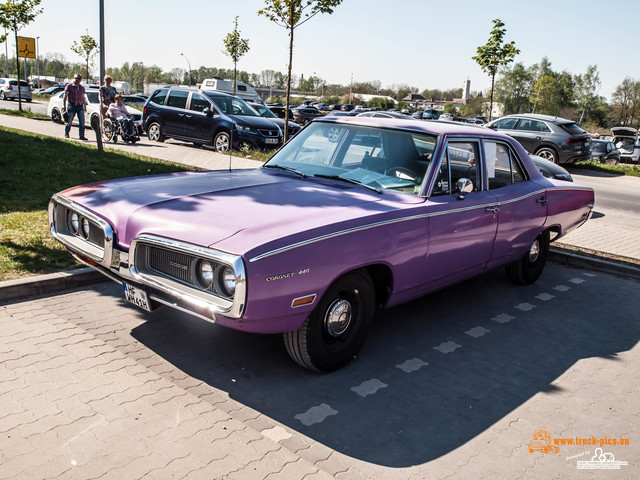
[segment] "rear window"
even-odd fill
[[[24,81],[20,81],[20,86],[23,87],[29,87],[28,83]],[[14,86],[17,85],[17,80],[11,80],[10,79],[9,84]]]
[[[574,123],[566,123],[564,124],[560,124],[561,129],[562,128],[569,133],[573,135],[587,134],[585,130],[584,130],[576,124]]]

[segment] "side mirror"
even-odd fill
[[[206,107],[203,111],[204,114],[208,116],[213,116],[214,113],[210,107]]]
[[[486,125],[486,127],[493,130],[497,130],[497,126],[495,125]]]
[[[456,190],[459,194],[457,198],[458,200],[462,200],[465,198],[464,195],[472,192],[474,188],[473,182],[469,179],[464,177],[459,179],[456,183]]]

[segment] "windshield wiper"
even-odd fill
[[[381,190],[373,186],[365,184],[354,179],[342,177],[338,175],[319,174],[315,174],[312,176],[316,177],[329,179],[338,180],[362,186],[369,189],[374,191],[377,193],[382,193]]]
[[[306,174],[298,170],[291,167],[276,164],[274,165],[270,164],[266,164],[262,166],[265,168],[277,168],[292,172],[301,176],[306,179],[307,175]]]

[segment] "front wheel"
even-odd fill
[[[213,143],[215,150],[219,152],[227,152],[230,148],[231,141],[230,140],[230,136],[228,132],[223,131],[216,134],[214,138]]]
[[[535,156],[536,155],[543,158],[556,164],[558,164],[558,154],[552,148],[544,147],[535,152]]]
[[[375,309],[375,298],[372,280],[366,271],[360,270],[342,276],[331,285],[318,304],[298,330],[284,333],[284,341],[288,352],[292,359],[305,368],[319,372],[328,372],[336,370],[348,364],[357,354],[365,340],[374,317]]]
[[[161,125],[157,122],[152,122],[148,127],[147,131],[149,139],[153,141],[160,142],[164,142],[164,137]]]
[[[517,261],[507,265],[506,269],[507,277],[513,282],[517,284],[526,285],[534,283],[540,276],[544,268],[548,256],[550,240],[549,232],[545,231],[538,235],[526,253]]]
[[[53,122],[57,124],[61,124],[64,123],[62,119],[62,116],[59,110],[55,108],[54,108],[51,113],[51,117]]]

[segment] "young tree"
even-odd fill
[[[234,96],[236,93],[237,71],[237,63],[241,57],[245,55],[249,50],[249,44],[247,39],[241,38],[238,28],[238,16],[235,16],[234,30],[228,34],[224,40],[224,44],[226,49],[224,53],[230,57],[234,63],[233,92]]]
[[[599,102],[599,97],[597,93],[601,84],[599,74],[596,65],[589,65],[585,74],[576,76],[577,91],[576,94],[578,106],[581,110],[579,122],[587,121],[591,110],[596,108]]]
[[[521,52],[516,48],[514,42],[504,43],[503,38],[507,30],[503,28],[505,24],[499,19],[493,19],[494,28],[491,31],[490,37],[486,44],[477,48],[477,55],[472,57],[479,65],[485,73],[491,76],[490,106],[489,113],[491,117],[493,102],[493,95],[495,76],[501,66],[505,66],[513,61],[514,57]]]
[[[71,47],[71,50],[82,58],[85,63],[85,79],[89,79],[89,67],[93,62],[93,58],[99,49],[98,44],[94,38],[89,35],[88,32],[80,37],[80,42],[74,41]]]
[[[258,15],[263,15],[276,24],[288,30],[289,36],[289,57],[286,90],[286,100],[284,137],[284,141],[287,142],[287,134],[289,118],[290,95],[292,75],[292,67],[294,32],[295,29],[309,20],[319,13],[325,13],[332,14],[334,8],[342,3],[342,0],[265,0],[265,8],[258,11]]]
[[[42,12],[42,9],[35,9],[40,4],[41,0],[7,0],[0,5],[0,25],[6,29],[13,30],[15,39],[16,49],[16,63],[18,83],[18,88],[19,110],[22,111],[22,100],[21,91],[19,83],[20,79],[20,68],[18,38],[18,31],[23,27],[29,24],[36,16]],[[0,43],[6,42],[6,35],[0,35]]]

